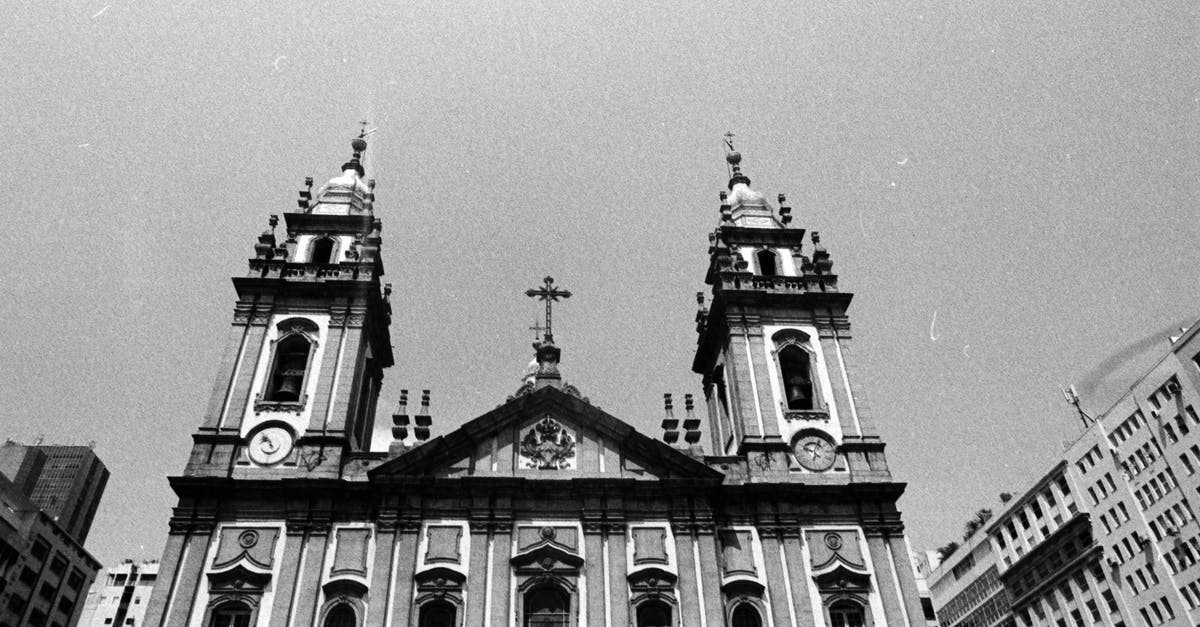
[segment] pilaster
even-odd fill
[[[492,539],[492,571],[490,576],[491,584],[491,605],[490,622],[484,624],[493,627],[508,627],[509,614],[512,610],[510,606],[512,600],[509,593],[512,575],[512,570],[508,563],[511,556],[512,530],[511,524],[497,524],[494,528]]]
[[[412,610],[412,603],[414,596],[414,580],[413,575],[415,571],[420,527],[419,523],[411,523],[405,522],[398,525],[396,541],[397,549],[396,572],[396,580],[391,599],[392,615],[392,625],[396,627],[408,627],[413,619]]]
[[[472,571],[465,581],[465,625],[483,625],[487,600],[487,591],[489,574],[486,567],[488,557],[489,525],[478,525],[473,524],[470,529],[469,558]],[[501,565],[507,569],[508,563],[506,559]]]
[[[812,612],[812,602],[809,584],[811,577],[808,564],[804,556],[800,531],[797,525],[784,530],[783,546],[787,564],[787,570],[791,586],[793,607],[797,627],[815,627],[816,620]]]
[[[239,365],[245,362],[245,351],[249,346],[249,316],[254,306],[239,303],[235,312],[235,319],[226,335],[225,348],[212,389],[209,402],[201,428],[202,431],[216,431],[221,425],[221,420],[230,402],[235,383],[235,377],[240,374]]]
[[[920,627],[908,624],[905,612],[901,608],[901,600],[897,596],[896,574],[891,566],[890,554],[885,537],[878,534],[867,532],[867,544],[874,571],[874,578],[889,627]]]
[[[171,532],[168,536],[160,562],[157,582],[152,591],[143,621],[144,625],[161,626],[165,624],[164,617],[170,595],[177,585],[177,578],[183,565],[184,551],[187,544],[188,534]]]
[[[305,528],[301,527],[288,526],[285,537],[282,541],[286,542],[283,558],[277,570],[274,583],[275,591],[271,614],[270,627],[287,627],[291,616],[292,604],[299,578],[302,559],[307,547],[308,535]]]
[[[777,627],[791,626],[793,608],[788,605],[788,593],[781,555],[781,541],[775,530],[760,528],[759,533],[763,556],[770,605],[769,610]]]
[[[678,576],[677,587],[679,595],[679,603],[680,625],[701,626],[701,609],[698,591],[698,586],[702,584],[697,579],[693,545],[695,539],[689,525],[673,525],[676,551],[676,560],[678,567]]]
[[[384,625],[384,619],[390,599],[388,595],[388,588],[392,575],[391,570],[396,534],[394,525],[382,525],[376,524],[375,549],[370,588],[368,594],[367,615],[364,621],[364,625]]]
[[[316,604],[319,595],[324,562],[329,543],[330,526],[322,524],[311,526],[304,549],[303,567],[299,573],[297,585],[300,586],[301,593],[295,597],[295,604],[291,607],[292,625],[305,625],[312,621],[317,609]]]
[[[903,536],[890,535],[884,538],[892,554],[896,574],[903,597],[903,606],[907,613],[909,624],[915,627],[921,627],[924,623],[924,613],[918,601],[919,593],[907,544]]]
[[[724,606],[720,584],[718,553],[717,538],[714,525],[698,525],[696,537],[700,562],[700,572],[705,574],[700,583],[704,599],[704,611],[708,617],[722,617],[724,612]],[[719,627],[723,622],[710,621],[710,627]]]
[[[609,528],[608,539],[608,557],[611,576],[610,581],[610,594],[612,614],[611,625],[615,627],[622,627],[632,624],[629,605],[629,586],[627,578],[628,569],[627,552],[627,538],[628,532],[625,525],[614,525]]]
[[[186,559],[181,563],[176,573],[174,598],[168,600],[169,605],[164,625],[187,625],[195,610],[195,601],[203,584],[203,571],[209,559],[208,550],[211,543],[213,528],[212,524],[196,524],[188,535],[186,543],[187,549]]]

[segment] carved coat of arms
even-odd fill
[[[572,467],[575,459],[575,440],[562,425],[548,415],[529,430],[522,439],[520,449],[523,463],[529,468],[542,469],[563,469]]]

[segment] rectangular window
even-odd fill
[[[49,543],[42,538],[38,538],[35,542],[31,550],[31,554],[38,560],[44,560],[49,553],[50,547]]]
[[[1111,590],[1103,590],[1102,596],[1110,613],[1117,613],[1119,610],[1117,603]]]

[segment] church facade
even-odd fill
[[[867,405],[855,381],[847,309],[852,295],[839,291],[828,251],[793,223],[782,194],[775,208],[740,171],[740,154],[728,154],[732,173],[710,241],[706,280],[712,293],[700,294],[694,369],[700,380],[711,443],[704,447],[690,394],[682,419],[669,411],[662,438],[651,437],[591,404],[559,371],[560,350],[547,328],[521,387],[500,406],[432,440],[426,403],[410,415],[404,400],[393,420],[394,442],[385,453],[369,447],[382,374],[391,363],[389,286],[383,283],[381,220],[374,215],[374,181],[364,178],[362,137],[353,142],[354,156],[326,186],[301,190],[298,210],[284,214],[284,236],[275,234],[277,220],[259,237],[246,275],[233,278],[238,297],[220,371],[183,474],[169,479],[179,499],[144,624],[198,627],[435,627],[458,626],[916,627],[925,624],[897,502],[905,486],[893,480]],[[543,290],[529,290],[549,302],[562,294],[548,276]]]

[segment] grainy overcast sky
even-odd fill
[[[401,388],[432,388],[436,434],[503,403],[529,359],[536,305],[521,294],[548,273],[576,294],[554,317],[567,378],[606,410],[656,435],[663,392],[700,392],[692,373],[694,292],[703,288],[707,242],[726,177],[719,137],[732,129],[756,190],[788,194],[800,225],[820,232],[853,303],[854,353],[897,480],[910,482],[901,504],[914,547],[931,548],[958,536],[969,513],[1041,475],[1078,429],[1057,385],[1079,383],[1091,411],[1108,407],[1130,375],[1103,376],[1092,368],[1133,342],[1135,363],[1164,350],[1167,327],[1200,316],[1197,300],[1200,5],[1182,0],[1132,4],[1105,0],[977,2],[461,3],[414,2],[370,8],[353,3],[42,0],[9,4],[0,45],[5,245],[0,247],[2,437],[95,445],[113,474],[88,545],[102,562],[159,556],[174,499],[164,477],[181,471],[213,381],[235,298],[228,277],[242,272],[269,214],[289,211],[304,176],[334,177],[361,118],[376,126],[366,162],[377,188],[395,314],[392,329],[398,363],[386,376],[380,431]]]

